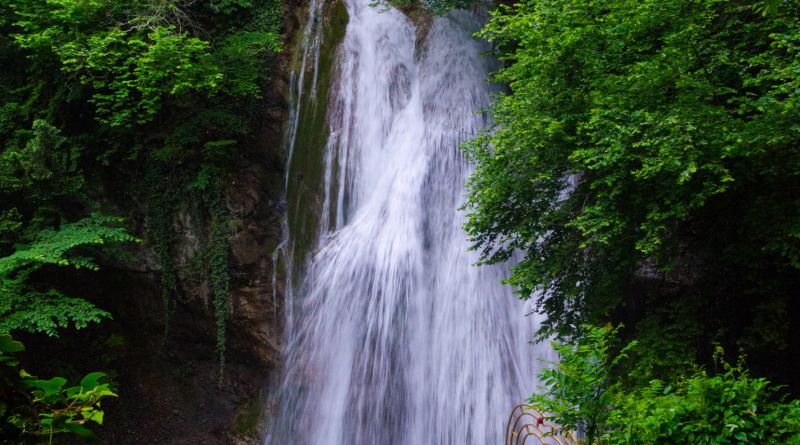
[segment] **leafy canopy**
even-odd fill
[[[166,324],[175,305],[177,288],[172,248],[172,217],[178,206],[192,209],[200,233],[213,239],[213,263],[203,264],[204,273],[213,277],[219,341],[224,347],[228,273],[226,236],[227,216],[223,204],[209,205],[221,190],[242,149],[251,143],[264,121],[262,94],[270,79],[275,56],[280,50],[281,0],[223,0],[210,2],[143,0],[0,0],[0,256],[3,266],[0,300],[0,330],[23,330],[53,335],[66,326],[79,328],[111,316],[88,302],[62,293],[56,281],[72,282],[74,276],[57,272],[60,267],[96,269],[95,255],[106,245],[131,240],[119,228],[119,221],[97,215],[112,205],[115,212],[143,214],[163,272]]]
[[[468,232],[486,262],[506,261],[516,250],[525,254],[509,280],[524,298],[534,297],[547,320],[542,334],[573,335],[586,322],[597,324],[624,318],[629,326],[676,349],[708,348],[709,336],[757,351],[770,363],[785,362],[792,317],[789,312],[800,275],[800,211],[797,199],[800,164],[800,1],[644,0],[526,0],[511,6],[501,5],[481,34],[492,42],[505,65],[493,78],[509,87],[494,103],[495,128],[466,147],[477,167],[468,184]],[[680,313],[684,323],[674,339],[665,339],[658,334],[670,325],[669,313]],[[763,325],[765,314],[776,319]],[[706,338],[683,335],[692,331]]]

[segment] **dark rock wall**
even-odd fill
[[[209,221],[199,221],[190,208],[179,208],[173,219],[172,257],[178,283],[176,306],[169,322],[169,335],[165,337],[165,314],[161,288],[161,270],[152,239],[148,239],[146,203],[133,196],[127,203],[108,205],[127,217],[133,233],[142,238],[142,245],[131,248],[131,261],[106,263],[100,273],[86,272],[76,280],[71,276],[66,290],[89,299],[114,315],[112,320],[53,339],[30,336],[28,361],[39,375],[58,374],[77,379],[82,373],[98,370],[108,371],[115,383],[119,397],[104,403],[105,425],[96,429],[99,444],[260,444],[263,439],[268,409],[265,396],[271,376],[280,364],[283,286],[279,281],[273,293],[273,252],[282,239],[284,166],[284,126],[287,112],[288,70],[305,10],[302,0],[284,0],[284,51],[277,57],[274,75],[262,102],[263,123],[248,146],[241,150],[234,173],[227,180],[223,198],[231,216],[229,245],[230,309],[227,319],[224,377],[219,383],[215,318],[208,279],[196,272],[197,254],[202,250]]]

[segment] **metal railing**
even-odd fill
[[[523,403],[514,408],[509,418],[506,429],[505,440],[505,445],[581,445],[572,432],[568,431],[562,431],[558,426],[551,422],[548,422],[546,416],[535,406]]]

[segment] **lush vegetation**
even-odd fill
[[[106,376],[100,372],[91,373],[82,378],[78,386],[66,387],[67,382],[65,378],[38,379],[20,368],[15,354],[24,351],[24,346],[7,334],[0,334],[0,443],[54,443],[54,436],[64,433],[68,433],[91,439],[95,436],[87,426],[91,423],[103,424],[104,413],[100,408],[100,403],[103,398],[116,396],[107,383],[102,383]]]
[[[547,321],[538,339],[556,336],[560,362],[543,373],[544,393],[532,397],[566,427],[586,429],[590,439],[610,443],[799,443],[800,406],[781,395],[800,388],[793,365],[800,359],[800,304],[796,292],[800,279],[800,4],[797,0],[528,0],[499,7],[482,33],[505,65],[493,78],[508,87],[492,106],[497,125],[465,148],[478,166],[468,185],[469,234],[486,262],[503,262],[519,251],[524,257],[508,280],[523,298],[534,298]],[[177,303],[178,284],[173,259],[173,217],[178,210],[191,211],[204,236],[198,269],[207,277],[216,320],[217,350],[223,364],[229,287],[227,237],[231,226],[223,192],[226,174],[257,124],[259,103],[279,43],[280,11],[278,0],[0,0],[0,422],[2,435],[35,442],[64,431],[88,435],[87,423],[101,423],[100,398],[115,395],[96,372],[69,388],[64,378],[36,379],[20,369],[16,355],[24,349],[6,333],[58,336],[115,315],[64,289],[60,280],[77,269],[95,270],[141,237],[152,241],[160,264],[165,338]],[[147,233],[132,233],[119,216],[132,208],[145,211]],[[722,354],[722,350],[746,354],[754,373],[791,386],[781,390]],[[474,1],[427,0],[420,3],[435,12],[473,5]],[[606,323],[625,322],[618,335],[635,343],[616,342]]]
[[[17,332],[56,336],[66,329],[78,329],[114,316],[95,304],[63,290],[59,282],[70,269],[95,270],[112,256],[119,257],[125,244],[143,237],[153,242],[161,264],[164,305],[165,333],[176,307],[177,286],[173,261],[173,216],[179,208],[191,210],[205,238],[199,269],[207,277],[217,321],[217,348],[222,365],[225,348],[225,321],[228,311],[228,239],[230,220],[223,196],[225,178],[239,150],[258,126],[260,103],[279,44],[281,6],[278,0],[161,1],[157,0],[0,0],[0,333]],[[74,402],[75,388],[66,389],[61,378],[35,390],[37,381],[22,374],[22,382],[55,411],[61,403],[91,405],[111,391],[104,387],[92,398]],[[82,433],[67,419],[46,423],[37,407],[38,419],[12,422],[26,436],[66,430]],[[123,219],[109,215],[145,211],[147,232],[133,235]],[[5,410],[5,420],[17,415]],[[86,377],[96,384],[97,375]]]
[[[626,391],[615,376],[624,375],[628,353],[638,347],[637,342],[631,342],[616,353],[611,352],[614,346],[616,329],[585,326],[584,332],[569,344],[553,342],[559,357],[558,362],[552,363],[539,375],[543,384],[542,392],[533,396],[530,401],[545,409],[556,423],[574,431],[584,431],[586,443],[620,444],[725,444],[742,443],[765,444],[800,444],[800,400],[786,402],[777,396],[780,390],[765,379],[751,377],[742,362],[732,366],[724,360],[722,350],[718,348],[713,357],[717,371],[712,375],[701,369],[693,369],[671,384],[655,379],[639,389]]]
[[[510,88],[494,103],[495,128],[467,147],[478,168],[469,183],[468,226],[474,244],[488,262],[505,261],[515,250],[525,253],[509,280],[523,298],[535,298],[547,321],[540,338],[553,334],[568,338],[580,333],[583,325],[623,321],[627,327],[625,336],[638,338],[635,373],[643,385],[652,377],[667,378],[699,360],[708,363],[717,342],[730,351],[744,350],[755,368],[796,386],[796,373],[787,365],[798,357],[796,288],[800,280],[800,206],[797,189],[800,172],[800,56],[800,3],[796,1],[648,1],[531,0],[498,9],[481,35],[493,43],[505,65],[493,78]]]
[[[538,340],[556,336],[561,364],[544,374],[545,392],[532,398],[569,427],[588,426],[589,439],[610,443],[799,443],[798,404],[778,395],[800,389],[795,364],[800,356],[800,304],[796,290],[800,280],[800,20],[800,2],[793,0],[610,0],[525,0],[497,8],[480,36],[489,40],[504,65],[492,78],[508,88],[493,104],[494,128],[465,147],[478,167],[468,183],[468,232],[486,262],[504,262],[520,251],[523,256],[508,281],[524,299],[533,298],[546,321]],[[779,391],[762,378],[751,378],[743,363],[728,365],[721,351],[744,353],[753,373],[790,386]],[[623,322],[620,337],[637,342],[624,348],[595,326]]]

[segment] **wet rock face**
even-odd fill
[[[259,104],[262,126],[252,129],[252,135],[242,146],[231,175],[226,179],[223,202],[229,213],[228,270],[230,279],[229,308],[226,323],[225,373],[219,384],[215,317],[208,274],[202,271],[203,250],[208,246],[209,220],[189,204],[177,209],[172,218],[170,251],[176,279],[175,306],[169,322],[169,335],[165,338],[165,313],[162,292],[162,267],[149,224],[148,194],[131,192],[126,184],[108,184],[109,188],[97,191],[109,213],[126,216],[131,232],[143,240],[141,244],[125,246],[130,255],[124,259],[105,258],[101,272],[84,271],[64,277],[55,277],[68,294],[86,298],[113,315],[112,320],[55,338],[38,337],[25,340],[31,358],[47,358],[37,370],[43,375],[66,375],[65,370],[81,375],[102,369],[112,375],[118,397],[103,403],[105,424],[96,430],[98,443],[111,445],[174,444],[211,445],[262,443],[268,406],[262,395],[281,358],[283,282],[273,284],[272,254],[282,238],[282,222],[288,207],[283,199],[285,170],[283,128],[287,112],[287,75],[292,43],[288,40],[277,59],[273,79]],[[303,8],[301,0],[284,0],[284,31],[288,37],[295,34]]]
[[[258,227],[249,227],[245,230],[237,233],[231,237],[230,242],[231,252],[233,256],[233,260],[239,265],[244,266],[248,266],[257,262],[263,255],[263,251],[266,247],[259,244],[257,237],[261,231]]]
[[[238,177],[231,180],[227,195],[229,208],[235,223],[234,232],[229,240],[231,275],[231,312],[229,316],[229,345],[234,353],[262,363],[266,371],[279,362],[281,329],[280,304],[283,295],[273,295],[272,281],[273,277],[272,253],[281,240],[281,213],[278,207],[282,191],[274,184],[281,185],[282,172],[274,167],[275,163],[270,161],[270,155],[266,153],[259,163],[251,164],[243,169]],[[272,134],[273,140],[280,141],[279,134]]]
[[[291,41],[287,42],[283,53],[278,57],[272,83],[264,94],[262,127],[254,129],[252,136],[242,149],[224,189],[224,203],[230,216],[228,241],[230,289],[226,329],[225,375],[220,385],[217,378],[216,331],[211,285],[206,273],[198,271],[207,242],[209,223],[188,205],[177,210],[172,220],[172,258],[177,284],[176,306],[169,322],[169,338],[164,342],[164,313],[161,289],[161,267],[153,241],[148,234],[146,202],[134,202],[118,213],[127,215],[133,231],[142,239],[142,245],[130,248],[136,261],[108,265],[97,288],[97,301],[114,315],[114,319],[97,330],[76,335],[74,341],[77,351],[96,336],[100,345],[85,365],[95,369],[110,369],[116,372],[120,397],[106,404],[106,423],[98,432],[98,443],[119,445],[148,444],[260,444],[263,439],[267,405],[263,397],[267,383],[279,364],[281,353],[283,282],[273,283],[272,254],[282,238],[282,221],[287,207],[283,201],[284,171],[283,127],[287,112],[286,91]],[[295,12],[303,9],[298,0],[284,1],[284,28],[288,37],[298,28]],[[124,338],[124,346],[107,361],[108,349],[102,343],[109,334]]]

